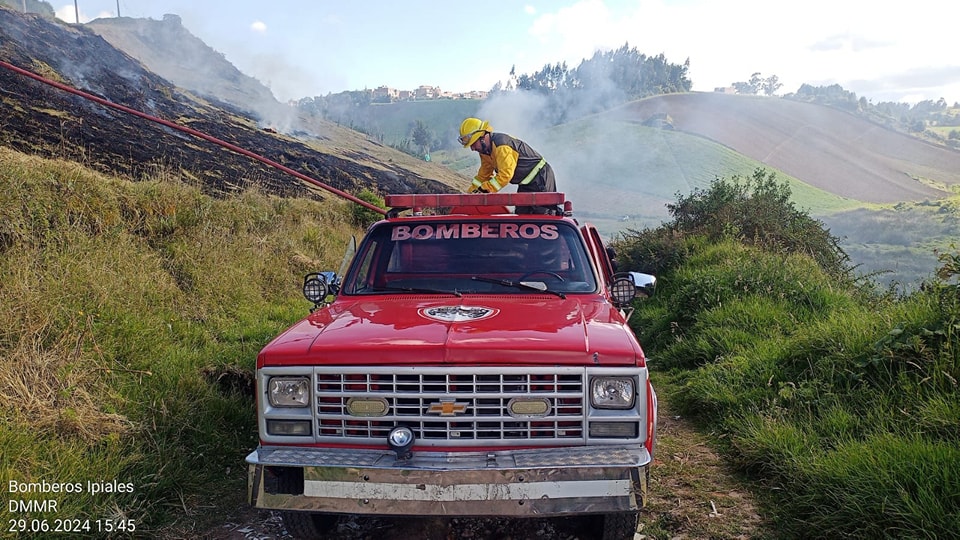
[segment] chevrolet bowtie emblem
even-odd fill
[[[440,416],[454,416],[465,413],[467,408],[467,403],[452,401],[439,401],[430,404],[426,414],[437,414]]]

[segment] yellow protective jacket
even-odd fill
[[[475,187],[483,183],[483,189],[489,192],[498,191],[509,183],[518,184],[518,192],[540,191],[556,191],[556,182],[552,169],[542,156],[525,142],[503,133],[491,133],[491,150],[489,154],[480,153],[480,168],[474,180]]]

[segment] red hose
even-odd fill
[[[45,84],[98,103],[105,106],[163,125],[208,141],[221,146],[239,154],[246,156],[261,162],[365,207],[380,214],[387,214],[385,210],[317,180],[298,172],[283,165],[230,143],[191,128],[180,125],[104,99],[43,77],[0,60],[0,66]]]

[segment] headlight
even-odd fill
[[[635,297],[637,293],[637,289],[632,279],[621,277],[614,280],[611,286],[611,295],[615,304],[621,306],[629,304]]]
[[[591,382],[591,402],[594,407],[604,409],[629,409],[634,406],[635,396],[635,383],[633,378],[629,377],[594,377]]]
[[[323,302],[328,293],[328,286],[326,281],[321,274],[312,273],[305,276],[303,287],[303,294],[307,300],[317,305]]]
[[[268,395],[269,403],[275,407],[308,407],[310,400],[310,386],[309,379],[305,377],[274,377],[269,380],[268,387]]]

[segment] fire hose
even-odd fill
[[[151,121],[221,146],[227,149],[265,164],[332,193],[356,203],[380,214],[387,214],[385,210],[345,192],[260,155],[228,142],[196,130],[110,101],[36,74],[0,60],[0,66],[14,72],[61,90],[95,102],[107,107]]]

